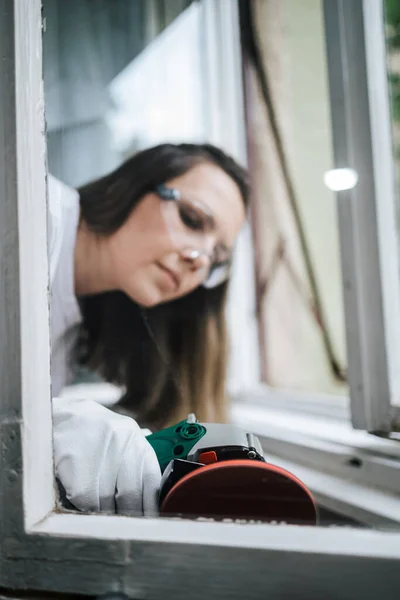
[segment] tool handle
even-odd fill
[[[206,433],[206,428],[202,425],[196,422],[189,422],[185,420],[178,423],[173,426],[152,434],[146,437],[147,441],[151,444],[157,456],[162,473],[168,465],[173,459],[186,459],[190,451],[193,447]]]

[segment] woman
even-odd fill
[[[221,151],[211,145],[165,144],[138,153],[112,173],[74,192],[50,177],[49,185],[52,358],[53,397],[73,378],[73,366],[77,364],[88,366],[108,381],[125,389],[119,409],[133,416],[143,425],[159,428],[195,412],[201,420],[223,420],[225,407],[224,387],[226,354],[224,307],[230,263],[235,240],[244,221],[248,191],[246,175],[243,169]],[[75,402],[54,398],[53,403],[56,472],[73,504],[84,510],[108,510],[133,514],[153,514],[156,510],[160,472],[155,454],[134,420],[89,401]]]

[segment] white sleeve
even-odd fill
[[[158,513],[158,494],[161,481],[161,472],[156,454],[136,422],[131,418],[117,414],[91,400],[69,400],[53,398],[53,426],[54,454],[56,474],[64,487],[68,500],[79,510],[94,512],[113,512],[134,516],[142,515],[153,516]]]

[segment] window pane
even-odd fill
[[[114,168],[124,159],[125,155],[146,144],[150,140],[142,138],[152,110],[152,122],[163,120],[163,115],[155,109],[162,106],[168,97],[168,89],[160,102],[161,86],[157,83],[165,72],[159,67],[155,69],[151,50],[145,54],[144,50],[151,47],[163,31],[191,4],[193,0],[174,0],[170,2],[109,0],[71,0],[67,2],[44,0],[43,9],[46,22],[46,32],[43,38],[48,157],[49,172],[71,186],[82,185]],[[196,25],[196,18],[188,17],[175,34],[164,35],[162,43],[169,53],[173,53],[176,46]],[[129,103],[126,92],[129,76],[133,87]],[[143,68],[152,68],[152,73],[143,81]],[[143,97],[148,99],[147,115],[143,115]],[[127,118],[136,110],[134,123]],[[145,83],[144,89],[138,90],[139,84]],[[185,62],[190,64],[193,57],[189,56]],[[163,66],[168,70],[169,63],[167,59]]]
[[[311,392],[341,394],[347,392],[345,338],[337,219],[334,193],[324,185],[324,173],[333,167],[330,112],[323,18],[323,2],[319,0],[303,2],[264,0],[252,2],[255,44],[261,61],[247,61],[247,107],[251,173],[253,178],[254,200],[253,225],[256,239],[258,292],[258,311],[263,359],[263,378],[269,385]]]
[[[202,22],[200,8],[190,0],[174,0],[170,1],[146,0],[94,0],[44,0],[43,9],[46,25],[46,30],[43,40],[48,162],[49,173],[68,185],[76,188],[110,172],[136,151],[164,141],[179,141],[204,138],[207,118],[199,74],[202,67],[200,48]],[[99,382],[99,376],[77,365],[73,383]],[[116,391],[108,390],[105,394],[114,398]],[[93,393],[99,396],[98,387],[92,387]],[[56,349],[53,353],[53,363],[57,362]],[[65,393],[79,393],[78,388]]]

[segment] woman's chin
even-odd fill
[[[161,303],[165,302],[163,295],[160,290],[159,290],[154,286],[143,286],[134,289],[124,290],[127,295],[136,303],[145,308],[151,308],[156,306]]]
[[[162,285],[157,285],[157,282],[149,281],[142,281],[141,285],[136,285],[126,286],[124,292],[135,302],[145,308],[150,308],[172,301],[191,292],[192,289],[181,291],[181,293],[173,292],[170,290],[163,289]]]
[[[144,308],[152,308],[162,303],[164,301],[162,300],[158,301],[146,298],[145,300],[139,301],[136,300],[137,303]]]

